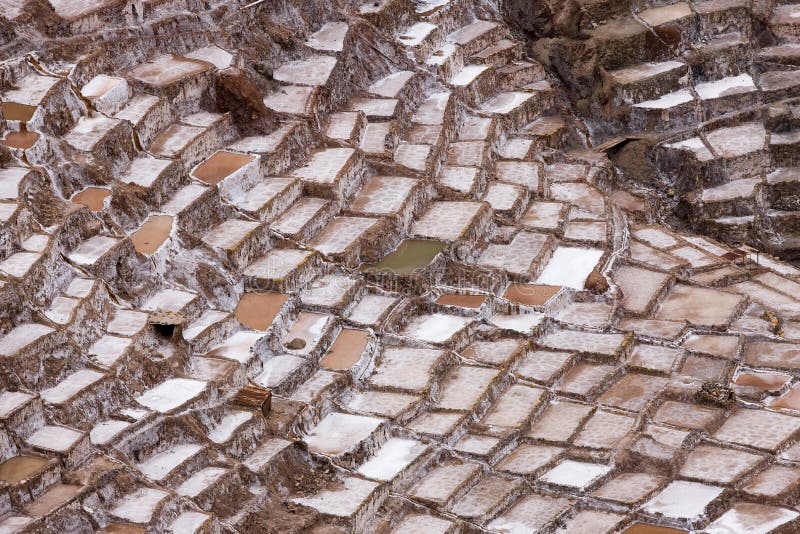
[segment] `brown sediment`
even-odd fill
[[[308,344],[305,340],[301,338],[293,338],[285,344],[286,348],[292,350],[300,350],[304,348]]]
[[[486,300],[486,296],[482,295],[452,294],[442,294],[436,301],[437,304],[456,306],[467,308],[480,308]]]
[[[0,464],[0,479],[9,485],[13,485],[27,479],[41,471],[49,462],[47,458],[21,455],[10,458]]]
[[[602,273],[601,274],[596,267],[588,276],[583,287],[593,293],[598,294],[602,294],[609,290],[610,285]]]
[[[641,523],[635,523],[626,529],[622,534],[671,534],[686,533],[689,531],[668,527],[658,526]]]
[[[224,151],[218,151],[202,163],[193,171],[192,175],[196,178],[210,185],[215,185],[244,166],[253,161],[256,157],[248,155],[240,154]]]
[[[11,120],[25,123],[31,120],[38,107],[30,105],[13,102],[4,102],[1,106],[3,117],[6,120]]]
[[[38,140],[40,136],[39,133],[35,132],[20,131],[18,132],[14,131],[12,132],[8,132],[2,142],[5,147],[25,150],[31,148]]]
[[[256,330],[265,330],[271,326],[278,313],[288,298],[288,295],[277,293],[246,293],[242,295],[235,311],[235,315],[238,321],[243,325]]]
[[[343,371],[350,369],[360,358],[366,347],[368,340],[368,333],[362,330],[346,329],[341,330],[328,352],[322,360],[320,364],[321,366],[332,370]]]
[[[154,254],[169,236],[172,228],[173,218],[167,215],[155,215],[149,217],[142,226],[131,235],[130,238],[136,250],[143,254]]]
[[[89,187],[71,197],[71,202],[83,205],[96,212],[102,210],[104,206],[104,200],[112,194],[111,190],[95,187]]]
[[[561,286],[556,286],[536,284],[525,284],[511,283],[503,294],[505,299],[518,304],[530,306],[539,306],[543,305],[547,302],[561,290]]]

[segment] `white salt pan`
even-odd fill
[[[584,289],[584,285],[588,276],[596,266],[603,254],[603,250],[566,247],[558,247],[546,267],[537,280],[538,284],[565,286],[577,289]]]

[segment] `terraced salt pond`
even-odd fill
[[[0,110],[2,111],[3,117],[6,120],[18,121],[22,123],[27,123],[32,119],[38,107],[31,105],[12,102],[5,102],[0,105]]]
[[[271,326],[278,313],[289,297],[285,294],[275,293],[245,293],[241,298],[235,312],[236,317],[240,323],[250,328],[257,330],[265,330]]]
[[[376,263],[362,266],[361,271],[371,273],[391,273],[397,275],[409,275],[430,265],[438,254],[443,251],[446,245],[442,241],[415,239],[408,239],[401,242],[396,249],[385,256]]]
[[[105,199],[111,196],[112,192],[108,189],[95,187],[89,187],[75,194],[71,199],[72,202],[83,205],[96,212],[102,210],[105,204]]]
[[[26,150],[34,146],[41,136],[37,132],[19,131],[17,132],[9,132],[3,140],[2,144],[9,148]]]
[[[173,217],[166,215],[155,215],[149,217],[145,223],[136,231],[130,237],[136,250],[143,254],[152,254],[157,251],[170,235],[173,224]]]

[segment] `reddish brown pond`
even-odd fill
[[[667,527],[657,526],[641,523],[635,523],[626,529],[622,534],[671,534],[686,533],[689,531]]]
[[[0,464],[0,479],[10,485],[14,485],[33,476],[42,470],[49,463],[46,458],[35,456],[25,456],[23,455],[10,458]]]
[[[145,528],[138,526],[129,524],[117,523],[109,523],[103,528],[101,532],[108,534],[143,534],[147,531]]]
[[[542,306],[561,290],[561,286],[556,286],[536,284],[525,284],[511,283],[503,295],[504,298],[515,303],[528,306]]]
[[[756,387],[767,391],[781,388],[790,378],[788,375],[775,374],[755,373],[744,372],[739,374],[734,381],[735,385],[744,386]]]
[[[265,330],[270,327],[281,308],[288,298],[288,295],[277,293],[246,293],[242,295],[235,311],[235,315],[238,321],[243,325],[256,330]]]
[[[467,308],[480,308],[486,300],[486,296],[482,295],[452,294],[442,294],[436,301],[437,304],[456,306]]]
[[[344,371],[350,369],[360,358],[365,349],[368,342],[368,334],[366,331],[351,329],[342,329],[328,352],[322,360],[320,365],[328,369],[339,371]]]
[[[143,254],[154,254],[169,236],[172,228],[173,218],[167,215],[154,215],[149,217],[143,225],[130,236],[132,242],[136,250]]]
[[[2,143],[9,148],[25,150],[32,147],[37,142],[40,136],[35,132],[19,131],[21,132],[11,131],[13,132],[8,132]]]
[[[800,387],[794,387],[769,405],[773,408],[783,408],[796,411],[800,411]]]
[[[210,185],[214,185],[220,182],[224,179],[255,159],[253,156],[223,151],[218,151],[196,168],[193,172],[193,176]]]
[[[34,106],[12,102],[5,102],[0,109],[2,109],[2,113],[5,120],[11,120],[25,123],[31,120],[38,106]]]
[[[104,205],[104,200],[112,194],[110,190],[96,187],[89,187],[74,195],[71,199],[72,202],[83,205],[94,211],[99,211],[103,209]]]

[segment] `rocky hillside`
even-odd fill
[[[796,136],[794,6],[726,0],[670,4],[648,1],[324,0],[4,0],[0,13],[0,532],[346,533],[762,533],[798,531],[800,475],[800,270],[774,257],[794,257],[798,190]]]

